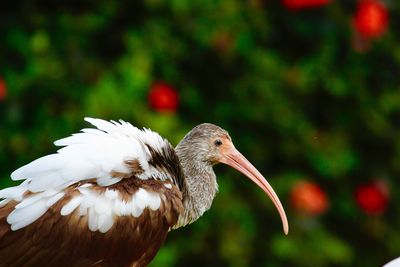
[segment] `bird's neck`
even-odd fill
[[[184,185],[182,190],[184,211],[180,216],[177,223],[174,228],[182,227],[195,221],[206,211],[210,208],[213,200],[218,190],[218,187],[215,174],[213,171],[212,165],[206,162],[200,160],[199,155],[195,153],[188,153],[185,148],[178,145],[176,151],[180,161],[184,176]]]

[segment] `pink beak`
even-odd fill
[[[278,197],[271,186],[257,169],[237,150],[233,147],[229,147],[220,161],[220,162],[228,165],[234,168],[249,178],[263,190],[270,198],[275,205],[280,215],[282,221],[283,227],[283,231],[287,236],[289,229],[287,218],[283,207]]]

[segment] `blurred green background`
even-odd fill
[[[255,185],[238,173],[224,166],[216,166],[220,191],[211,209],[194,224],[170,233],[167,242],[150,266],[158,266],[380,266],[400,254],[400,70],[400,2],[393,0],[384,2],[384,9],[389,15],[389,26],[382,22],[383,31],[369,35],[355,26],[354,20],[361,1],[311,1],[302,7],[300,0],[224,0],[214,1],[184,0],[108,1],[104,0],[56,1],[2,1],[0,12],[0,187],[14,185],[9,176],[13,170],[39,157],[56,150],[52,142],[88,126],[83,120],[84,116],[126,120],[139,127],[152,128],[175,144],[193,127],[202,122],[216,123],[229,131],[237,147],[268,179],[280,197],[286,210],[291,228],[288,236],[283,235],[279,217],[272,203]],[[289,2],[298,2],[300,6],[291,6]]]

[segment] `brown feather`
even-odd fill
[[[154,211],[146,208],[138,218],[127,216],[122,216],[115,218],[113,227],[107,233],[93,232],[89,230],[87,216],[79,216],[78,209],[68,216],[60,216],[60,210],[74,195],[80,193],[75,189],[77,185],[73,185],[68,188],[64,197],[50,208],[43,216],[30,225],[17,231],[12,231],[6,219],[17,203],[12,201],[0,209],[0,267],[67,266],[81,267],[86,266],[116,267],[131,266],[146,266],[153,258],[165,239],[169,229],[176,223],[179,215],[183,211],[181,191],[174,184],[171,189],[165,187],[163,181],[134,179],[125,179],[118,183],[109,187],[119,191],[120,195],[126,197],[131,196],[140,188],[158,193],[161,198],[161,204],[158,210]],[[92,185],[91,189],[102,191],[106,189],[96,185]]]

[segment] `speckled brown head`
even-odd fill
[[[185,157],[190,154],[191,162],[202,162],[211,166],[221,162],[234,168],[249,178],[263,190],[271,199],[278,210],[282,221],[285,234],[287,234],[289,229],[286,214],[279,199],[273,189],[262,175],[234,146],[232,140],[227,131],[215,125],[208,123],[203,123],[192,129],[184,138],[178,147],[185,152]]]

